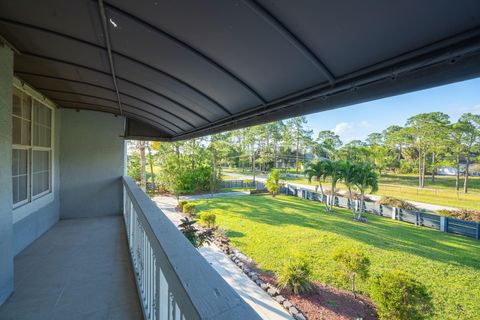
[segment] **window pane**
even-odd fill
[[[25,94],[23,96],[22,115],[23,118],[29,120],[31,119],[31,108],[32,98],[29,96]]]
[[[13,177],[12,179],[13,197],[13,204],[15,204],[19,202],[19,178],[17,177]]]
[[[20,117],[22,116],[22,109],[21,105],[22,97],[22,92],[15,88],[13,89],[12,106],[12,113]]]
[[[13,198],[13,202],[14,204],[27,199],[28,193],[28,175],[27,177],[28,169],[28,151],[24,150],[12,149],[12,176]]]
[[[27,191],[28,193],[27,187],[28,189],[27,180],[27,175],[23,175],[18,177],[19,181],[19,186],[18,201],[23,201],[27,199]]]
[[[50,147],[51,145],[51,121],[52,111],[47,107],[36,101],[34,101],[34,123],[33,130],[34,142],[33,140],[35,146]]]
[[[33,190],[32,197],[46,191],[50,190],[50,151],[38,151],[34,150],[32,157],[32,186]]]
[[[12,116],[12,143],[15,144],[21,144],[22,140],[21,138],[22,120],[19,118],[15,116]]]
[[[18,163],[19,159],[19,154],[18,150],[12,150],[12,176],[17,176],[19,173]]]
[[[22,131],[21,144],[24,145],[30,145],[31,135],[31,131],[30,133],[31,128],[31,124],[30,121],[26,120],[22,120]]]

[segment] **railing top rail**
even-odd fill
[[[199,319],[230,319],[234,320],[247,319],[261,319],[258,315],[210,265],[177,229],[174,225],[165,215],[135,183],[130,177],[123,177],[123,183],[130,199],[137,213],[142,216],[146,223],[145,227],[149,233],[153,234],[155,239],[149,240],[158,242],[151,246],[159,248],[162,252],[161,256],[165,257],[167,261],[159,261],[166,267],[175,274],[182,289],[188,297],[197,314]]]

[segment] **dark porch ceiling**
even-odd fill
[[[172,140],[178,140],[347,105],[480,76],[480,3],[476,0],[333,1],[251,0],[236,1],[220,0],[133,1],[123,0],[94,1],[64,0],[0,0],[0,35],[18,50],[15,60],[15,73],[63,108],[89,109],[127,116],[127,137]]]

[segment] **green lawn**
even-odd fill
[[[212,210],[216,213],[219,226],[226,229],[233,245],[254,259],[263,270],[278,271],[282,263],[291,253],[300,252],[306,254],[313,268],[313,278],[321,282],[347,288],[335,277],[338,267],[331,258],[334,248],[338,245],[346,243],[364,247],[371,260],[371,275],[395,268],[404,270],[426,285],[432,294],[436,310],[435,319],[479,319],[480,311],[480,241],[468,238],[444,233],[368,214],[368,224],[352,222],[350,211],[336,208],[334,214],[326,214],[322,204],[294,197],[282,196],[274,197],[262,195],[219,198],[197,201],[197,211]],[[360,290],[368,295],[368,283],[359,283]]]

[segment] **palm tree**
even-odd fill
[[[363,212],[364,204],[364,198],[366,189],[370,188],[370,192],[376,192],[378,189],[378,175],[375,171],[374,166],[370,163],[363,163],[358,165],[358,167],[355,179],[355,183],[356,187],[360,190],[361,195],[360,200],[360,209],[356,220],[360,220]]]
[[[356,180],[358,176],[359,165],[358,165],[347,160],[342,162],[341,163],[342,179],[347,187],[348,188],[349,198],[350,205],[353,212],[354,217],[355,219],[355,206],[353,205],[352,192],[352,187],[355,186]]]
[[[315,192],[319,191],[317,190],[319,186],[321,191],[322,196],[322,200],[321,200],[323,203],[324,189],[323,191],[322,181],[325,177],[326,172],[324,164],[324,162],[320,161],[314,163],[310,163],[305,171],[305,173],[307,177],[309,182],[311,182],[312,178],[315,177],[318,183],[318,184],[315,188]],[[329,210],[328,205],[325,202],[325,205],[328,212]]]
[[[272,196],[275,197],[278,193],[280,189],[280,170],[277,169],[273,169],[267,177],[266,186],[269,192],[271,192]]]
[[[322,194],[323,195],[324,194],[323,187],[321,181],[323,178],[326,172],[325,171],[324,166],[322,161],[312,163],[308,164],[307,168],[305,171],[305,173],[310,184],[311,183],[313,177],[315,177],[319,185],[315,186],[315,192],[319,191],[318,190],[319,186]]]
[[[330,177],[331,179],[331,191],[330,206],[329,211],[331,212],[333,209],[334,200],[335,196],[336,185],[337,183],[342,177],[341,163],[339,161],[325,160],[324,159],[323,164],[325,172],[324,177]]]

